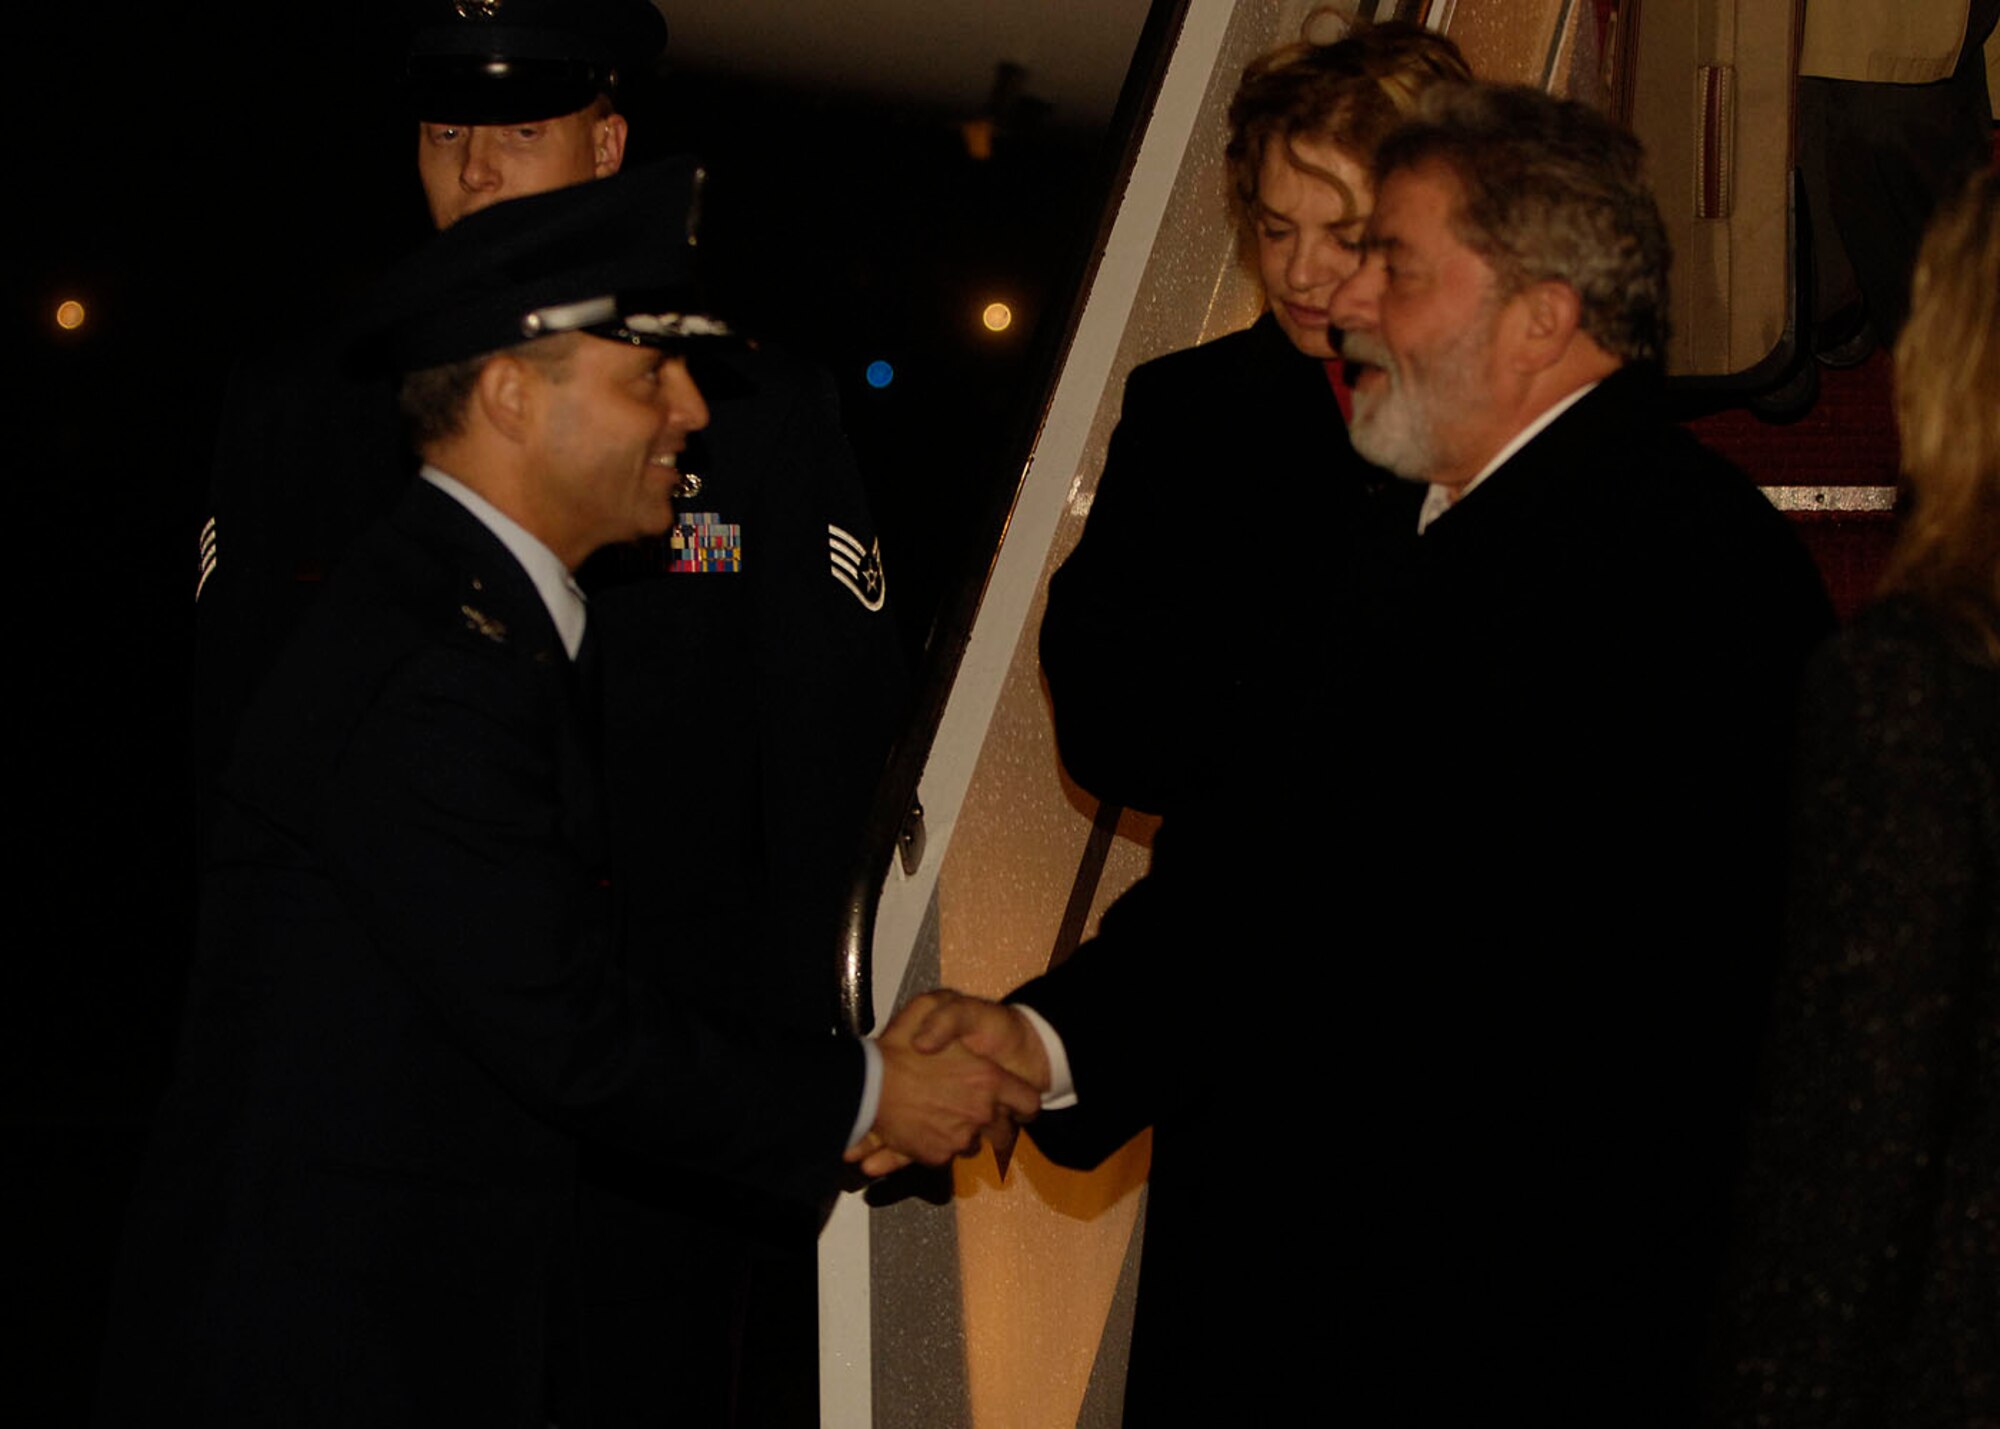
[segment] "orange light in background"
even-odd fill
[[[1007,304],[1000,302],[993,302],[986,307],[982,314],[983,325],[990,331],[997,333],[1005,330],[1012,324],[1013,314]]]
[[[995,123],[989,118],[979,118],[966,121],[959,126],[968,156],[977,161],[989,160],[993,153],[995,133]]]
[[[74,299],[61,302],[56,310],[55,319],[58,326],[66,330],[72,330],[82,327],[86,317],[84,306]]]

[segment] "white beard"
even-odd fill
[[[1428,472],[1436,469],[1435,454],[1425,425],[1430,414],[1419,410],[1422,402],[1411,397],[1393,368],[1381,368],[1387,386],[1370,394],[1356,390],[1353,395],[1353,417],[1348,430],[1352,446],[1367,461],[1407,480],[1424,480]]]
[[[1343,357],[1379,368],[1382,383],[1367,391],[1355,389],[1349,435],[1356,452],[1379,467],[1409,480],[1428,481],[1444,467],[1454,429],[1468,413],[1483,407],[1488,396],[1481,380],[1492,338],[1490,322],[1469,329],[1427,361],[1417,378],[1397,364],[1380,339],[1369,333],[1347,333],[1342,346]]]

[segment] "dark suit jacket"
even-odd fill
[[[1387,1236],[1351,1270],[1410,1318],[1472,1345],[1460,1361],[1495,1389],[1536,1396],[1551,1423],[1683,1423],[1713,1295],[1741,1124],[1778,944],[1784,865],[1785,796],[1800,670],[1833,623],[1815,570],[1784,520],[1742,475],[1656,415],[1649,376],[1630,370],[1607,379],[1390,562],[1359,661],[1399,755],[1356,789],[1376,841],[1360,864],[1371,891],[1356,931],[1392,956],[1364,959],[1354,984],[1362,999],[1345,1040],[1353,1080],[1396,1067],[1396,1096],[1365,1101],[1355,1126],[1385,1153],[1361,1203]],[[1376,1334],[1377,1363],[1396,1366],[1399,1347]]]
[[[859,832],[907,691],[888,586],[843,585],[829,563],[833,529],[870,548],[876,539],[829,376],[768,346],[696,362],[712,416],[685,459],[704,485],[675,505],[683,523],[701,513],[740,532],[740,570],[667,570],[660,540],[604,550],[582,572],[603,651],[607,822],[616,872],[626,889],[631,970],[671,995],[819,1036],[836,1023],[836,918],[858,858]],[[586,1308],[592,1410],[598,1424],[648,1426],[677,1415],[702,1423],[788,1425],[810,1420],[818,1405],[816,1237],[825,1207],[758,1196],[734,1180],[688,1175],[663,1180],[645,1159],[596,1145],[585,1156],[580,1281]]]
[[[834,576],[828,548],[834,527],[868,548],[877,540],[829,374],[769,346],[695,359],[711,409],[710,427],[693,435],[685,464],[703,478],[699,493],[675,500],[678,521],[703,513],[740,531],[741,569],[700,572],[663,570],[660,541],[608,548],[582,572],[604,653],[608,815],[621,868],[675,872],[633,888],[632,925],[656,966],[695,985],[706,998],[821,1032],[838,1023],[833,955],[840,907],[859,854],[856,842],[890,742],[905,713],[907,687],[887,578],[867,596]]]
[[[450,497],[421,484],[348,559],[247,716],[206,865],[202,935],[177,1072],[134,1218],[105,1377],[108,1422],[542,1425],[554,1376],[565,1372],[571,1220],[579,1145],[593,1139],[754,1183],[809,1196],[831,1177],[859,1097],[859,1050],[835,1041],[756,1045],[724,1035],[625,977],[618,954],[618,889],[605,877],[594,764],[577,709],[576,676],[529,581],[503,547]]]
[[[1736,1251],[1707,1425],[1871,1429],[2000,1424],[2000,672],[1951,624],[1906,598],[1868,609],[1814,660],[1806,681],[1785,960],[1741,1200]]]
[[[1653,414],[1644,376],[1623,372],[1586,397],[1417,539],[1406,507],[1371,541],[1356,620],[1322,657],[1323,689],[1274,721],[1267,747],[1235,755],[1236,793],[1202,819],[1167,820],[1151,873],[1068,965],[1018,992],[1066,1036],[1082,1102],[1033,1134],[1061,1139],[1063,1118],[1156,1124],[1155,1165],[1128,1414],[1138,1424],[1169,1404],[1222,1404],[1250,1378],[1321,1394],[1328,1405],[1428,1419],[1520,1403],[1538,1423],[1672,1422],[1684,1407],[1715,1261],[1744,1081],[1775,930],[1787,735],[1798,668],[1831,619],[1815,573],[1782,519],[1740,474]],[[1299,802],[1339,811],[1318,834],[1288,817]]]
[[[1210,750],[1256,736],[1272,709],[1301,689],[1302,658],[1335,616],[1329,583],[1370,498],[1389,478],[1354,455],[1322,362],[1298,354],[1268,312],[1252,328],[1144,364],[1133,371],[1083,536],[1051,582],[1040,647],[1063,764],[1079,784],[1108,803],[1164,814],[1202,797],[1212,774]]]

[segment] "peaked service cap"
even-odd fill
[[[439,123],[502,124],[542,120],[573,113],[614,89],[619,73],[648,65],[663,51],[667,37],[666,20],[649,0],[423,0],[409,41],[404,92],[415,119]]]
[[[618,175],[501,203],[477,211],[438,235],[389,274],[360,312],[349,354],[364,368],[414,372],[570,331],[645,345],[680,348],[691,342],[731,336],[728,326],[707,311],[697,278],[695,240],[703,172],[693,160],[681,157],[635,167]]]

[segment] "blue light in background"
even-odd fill
[[[894,379],[894,369],[889,362],[879,359],[869,363],[865,371],[865,379],[870,387],[878,389],[886,388]]]

